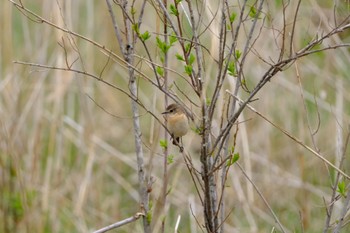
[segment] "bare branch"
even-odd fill
[[[306,149],[324,162],[328,165],[333,168],[346,178],[350,180],[350,176],[348,175],[326,159],[321,155],[310,147],[305,144],[299,139],[293,136],[288,132],[284,129],[280,127],[268,119],[259,112],[252,107],[248,104],[246,104],[247,107],[261,117],[266,121],[282,132],[287,136],[300,145]],[[242,104],[247,103],[235,96],[233,97],[236,98]],[[233,94],[228,91],[226,92],[230,93],[231,95]]]
[[[332,189],[332,196],[330,202],[330,206],[328,209],[326,204],[325,206],[326,206],[327,219],[326,217],[325,226],[323,232],[324,233],[328,232],[329,226],[330,228],[330,223],[333,212],[334,205],[336,201],[337,199],[338,201],[337,194],[337,188],[341,178],[340,173],[338,172],[334,183]],[[350,132],[348,132],[343,150],[343,151],[339,165],[342,167],[345,159],[346,153],[347,148],[349,143],[350,137]],[[350,189],[348,190],[347,199],[348,199],[350,195],[349,194]],[[345,204],[344,202],[344,208],[347,208],[348,204]],[[350,129],[350,127],[347,128]],[[343,218],[345,216],[344,214]]]
[[[94,231],[94,233],[103,233],[111,230],[114,229],[118,228],[129,223],[133,222],[137,220],[142,216],[144,216],[144,213],[138,212],[140,213],[137,213],[133,216],[117,222],[110,225],[102,228],[98,230]]]
[[[122,53],[123,55],[125,52],[125,46],[122,37],[121,32],[115,18],[110,0],[106,0],[107,6],[108,6],[108,10],[110,14],[114,28],[115,34],[118,41],[118,43],[120,50]]]
[[[286,233],[286,231],[283,226],[279,220],[277,216],[267,201],[262,193],[258,188],[256,185],[246,173],[242,166],[237,162],[237,164],[240,169],[248,181],[251,183],[258,194],[263,201],[266,206],[269,210],[275,220],[280,228],[282,232]]]
[[[158,4],[161,8],[163,12],[163,13],[166,17],[172,28],[176,35],[176,36],[180,38],[181,36],[181,35],[178,30],[171,18],[169,13],[165,6],[164,5],[162,1],[163,0],[156,0]]]
[[[299,11],[300,3],[301,5],[301,0],[299,0],[297,4],[297,7],[295,12],[294,15],[293,25],[290,38],[291,38],[290,41],[290,49],[289,56],[292,56],[293,52],[293,45],[295,29],[296,25],[297,17]],[[287,33],[286,32],[286,28],[284,26],[284,32],[283,34]],[[281,58],[282,60],[282,57]]]
[[[350,188],[348,188],[347,196],[343,205],[343,209],[342,209],[340,217],[337,225],[335,231],[334,229],[333,233],[339,233],[341,229],[343,226],[345,216],[348,212],[350,204]]]
[[[313,132],[312,132],[309,118],[309,114],[307,110],[306,101],[304,96],[303,89],[299,72],[298,66],[298,62],[296,60],[295,65],[296,74],[298,82],[299,85],[301,98],[303,102],[303,109],[306,116],[307,125],[310,135],[313,145],[314,149],[319,153],[319,149],[317,148]]]

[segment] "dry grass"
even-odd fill
[[[91,44],[58,31],[47,25],[33,22],[19,13],[7,0],[1,8],[0,63],[0,232],[87,232],[128,217],[138,211],[137,169],[133,140],[130,101],[125,95],[97,81],[72,72],[55,71],[14,64],[14,60],[25,61],[62,67],[66,66],[64,51],[58,44],[66,43],[69,63],[78,58],[77,47],[82,58],[75,63],[75,67],[99,75],[108,61],[108,57]],[[334,172],[328,169],[322,162],[251,111],[246,110],[239,121],[247,121],[239,125],[237,149],[241,155],[240,163],[261,191],[283,224],[292,232],[320,232],[324,226],[326,215],[323,199],[329,200]],[[316,146],[327,159],[336,164],[345,137],[348,133],[350,96],[349,69],[350,54],[348,49],[338,49],[303,58],[294,65],[274,78],[262,91],[253,106],[264,115],[309,146],[313,147],[308,124],[313,132],[320,121],[319,129],[314,136]],[[85,1],[64,1],[59,9],[56,1],[25,1],[28,8],[59,25],[63,25],[118,52],[105,2]],[[230,171],[227,187],[226,212],[231,213],[226,222],[226,232],[271,232],[275,224],[267,208],[237,166]],[[168,197],[166,232],[172,232],[177,218],[181,215],[180,232],[200,232],[193,215],[203,224],[201,217],[202,209],[182,157],[175,149],[170,148],[175,160],[170,166],[169,184],[171,191]],[[155,181],[151,195],[154,204],[160,192],[163,160],[159,143],[164,134],[164,129],[141,109],[141,122],[147,162]],[[330,29],[332,5],[317,5],[317,1],[305,1],[298,18],[296,32],[295,49],[300,48],[314,35]],[[266,59],[276,57],[277,49],[271,27],[281,26],[281,12],[279,6],[272,4],[265,7],[269,14],[269,27],[263,28],[260,39],[256,43],[255,48],[258,54]],[[163,104],[163,95],[143,80],[139,80],[139,92],[145,106],[160,116]],[[123,65],[109,61],[103,72],[103,79],[127,89],[127,71]],[[245,75],[249,87],[253,87],[267,66],[252,54],[248,59]],[[194,132],[185,137],[185,149],[191,153],[194,164],[200,169],[197,153],[200,141]],[[126,225],[115,232],[141,232],[141,222]],[[144,26],[152,32],[159,30],[150,15]],[[208,78],[217,71],[206,53]],[[151,78],[152,74],[146,63],[140,63],[138,68]],[[349,42],[349,34],[347,30],[334,40]],[[208,39],[207,43],[215,55],[215,40]],[[177,60],[172,59],[171,67],[181,73]],[[343,170],[348,172],[350,168],[347,161]],[[342,15],[348,15],[349,11],[343,8]],[[301,87],[298,82],[297,71],[300,75]],[[288,20],[292,20],[293,15],[291,11]],[[226,94],[222,93],[222,105]],[[227,89],[233,88],[228,81]],[[219,119],[215,119],[214,125],[219,123]],[[336,211],[340,210],[342,199]],[[194,112],[200,111],[193,106]]]

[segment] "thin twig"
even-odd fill
[[[196,222],[198,226],[202,232],[203,233],[204,233],[204,231],[202,225],[202,223],[201,225],[198,219],[195,215],[193,211],[191,204],[190,206],[190,210],[192,215],[196,221]]]
[[[304,96],[304,92],[303,87],[301,82],[301,78],[299,72],[298,63],[296,60],[295,65],[296,74],[299,86],[301,98],[303,103],[303,109],[306,116],[307,125],[310,135],[313,146],[315,150],[319,153],[319,149],[317,148],[315,138],[313,132],[312,132],[310,123],[309,114],[307,110],[306,101]],[[319,111],[318,114],[319,116]]]
[[[325,48],[312,50],[312,48],[324,40],[332,35],[341,31],[345,28],[350,28],[350,24],[348,24],[343,27],[336,30],[333,30],[327,34],[328,36],[324,36],[322,40],[318,39],[315,40],[310,44],[298,52],[292,57],[281,61],[275,64],[268,69],[262,77],[259,82],[251,92],[248,98],[242,103],[240,107],[235,113],[228,121],[228,124],[224,127],[215,141],[212,148],[218,148],[218,154],[223,147],[224,142],[221,138],[226,138],[234,124],[243,110],[244,110],[246,106],[265,85],[268,82],[278,73],[282,71],[283,68],[300,58],[312,54],[331,49],[334,49],[342,47],[350,47],[350,44],[341,44],[329,46]],[[307,51],[308,48],[312,51]]]
[[[106,0],[107,5],[110,16],[112,20],[112,22],[114,29],[115,34],[118,41],[119,48],[122,54],[124,54],[125,50],[125,47],[124,42],[122,36],[122,34],[118,25],[116,21],[112,6],[110,0]]]
[[[264,196],[259,189],[251,179],[246,173],[242,166],[237,162],[236,163],[248,181],[252,184],[254,188],[269,210],[276,222],[279,226],[282,232],[286,233],[286,232],[283,226],[279,220],[277,216],[267,201]]]
[[[198,174],[200,174],[198,170],[195,168],[193,164],[190,156],[185,153],[187,152],[183,152],[182,154],[184,158],[185,163],[190,174],[193,182],[195,186],[195,188],[199,198],[202,205],[204,204],[203,198],[200,191],[198,187],[198,183],[202,191],[204,191],[204,188],[200,178],[199,178]]]
[[[110,225],[102,228],[93,232],[94,233],[103,233],[113,229],[118,228],[129,223],[133,222],[137,220],[142,216],[144,216],[144,213],[138,212],[140,213],[137,213],[133,216],[117,222]]]
[[[330,226],[330,223],[333,212],[333,208],[335,203],[338,199],[337,198],[337,188],[341,177],[339,172],[338,172],[334,183],[332,186],[332,196],[330,202],[330,206],[328,209],[326,204],[325,206],[326,206],[327,219],[326,217],[325,226],[323,232],[324,233],[326,233],[328,230]],[[349,143],[350,137],[350,132],[348,132],[345,142],[344,148],[343,151],[339,165],[340,167],[343,166],[343,165],[345,158],[347,148]]]
[[[335,231],[334,229],[333,233],[339,233],[341,229],[343,226],[344,219],[346,214],[347,214],[349,208],[350,200],[350,188],[348,188],[347,196],[343,205],[343,209],[342,209],[340,217],[337,225]]]
[[[299,139],[293,136],[288,132],[284,129],[274,123],[267,118],[248,104],[246,104],[247,107],[261,117],[266,121],[272,125],[294,141],[306,149],[324,162],[333,168],[341,174],[346,178],[350,180],[350,176],[330,162],[317,152],[310,147],[305,144]],[[244,104],[246,102],[235,96],[233,97],[236,98],[237,98],[241,104]],[[227,90],[227,92],[231,94],[230,91]]]
[[[139,99],[132,96],[128,92],[121,88],[117,86],[102,79],[102,77],[99,77],[88,72],[70,68],[59,67],[46,65],[33,63],[20,61],[13,61],[13,63],[23,65],[27,65],[29,66],[42,68],[54,70],[59,70],[64,71],[71,72],[87,76],[96,80],[108,86],[121,92],[127,96],[131,99],[137,102],[140,107],[141,107],[154,117],[158,122],[161,125],[165,128],[166,128],[162,121],[158,118],[156,114],[148,110],[147,108]],[[109,114],[114,116],[114,115],[107,112]]]
[[[66,28],[60,27],[59,25],[55,24],[48,20],[31,11],[22,4],[16,3],[16,2],[12,0],[7,0],[9,1],[26,17],[30,20],[31,20],[37,23],[43,23],[53,27],[59,30],[68,34],[76,37],[88,42],[97,47],[107,56],[113,57],[113,60],[116,61],[116,60],[126,66],[133,69],[136,72],[143,78],[154,86],[162,92],[167,95],[176,102],[178,103],[179,102],[173,94],[164,90],[160,85],[154,82],[149,78],[142,72],[127,61],[121,57],[114,53],[113,53],[111,49],[109,49],[93,40],[80,34],[70,30]],[[30,17],[34,17],[36,20],[31,19]],[[150,61],[147,61],[151,64],[155,64]],[[137,56],[134,54],[130,55],[133,56]],[[143,58],[146,62],[147,60]]]
[[[292,56],[293,52],[293,44],[295,29],[296,25],[297,17],[299,10],[301,2],[301,0],[299,0],[297,4],[297,6],[296,10],[294,14],[293,26],[292,27],[290,39],[290,49],[289,56]],[[286,31],[286,27],[284,27],[283,32],[285,35]],[[282,60],[282,57],[281,58]]]

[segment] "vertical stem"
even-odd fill
[[[214,174],[210,174],[212,160],[211,162],[211,158],[208,154],[210,150],[209,145],[210,145],[209,141],[210,129],[210,123],[208,120],[208,112],[207,107],[205,101],[203,101],[202,106],[202,124],[203,132],[202,139],[201,154],[200,158],[202,165],[202,177],[204,184],[204,214],[206,226],[208,232],[214,232],[216,228],[215,229],[214,222],[214,207],[216,202],[214,197],[216,192],[216,186],[213,175]]]
[[[342,158],[343,141],[343,134],[342,136],[343,130],[342,128],[343,124],[344,102],[344,100],[343,93],[344,95],[343,80],[340,78],[336,80],[336,90],[337,88],[336,97],[336,109],[335,113],[338,124],[336,124],[336,140],[335,145],[336,143],[335,160],[335,164],[338,168],[339,167],[341,158]]]
[[[144,157],[142,145],[142,141],[141,137],[142,135],[139,118],[139,112],[138,105],[136,101],[138,97],[137,85],[135,73],[133,67],[134,60],[133,56],[136,40],[133,40],[133,36],[130,19],[127,14],[130,10],[128,5],[128,1],[124,0],[121,5],[123,13],[123,17],[125,25],[125,35],[126,39],[124,45],[121,32],[115,18],[110,0],[106,0],[107,5],[111,16],[115,32],[118,42],[120,49],[124,56],[124,58],[128,65],[129,83],[129,88],[132,98],[133,96],[131,104],[133,120],[134,132],[135,147],[137,160],[138,171],[139,191],[140,205],[144,212],[145,212],[145,216],[143,218],[143,227],[145,233],[150,233],[151,229],[150,224],[147,219],[147,215],[149,208],[149,194],[147,190],[147,184],[144,165]]]
[[[203,68],[202,51],[200,46],[200,42],[196,27],[195,17],[191,1],[187,0],[189,10],[192,29],[194,44],[196,55],[197,64],[198,72],[195,76],[196,85],[195,87],[200,96],[202,103],[202,126],[203,130],[202,141],[201,153],[202,173],[202,178],[204,182],[204,212],[206,225],[208,232],[216,232],[218,227],[218,222],[217,215],[214,214],[217,203],[216,183],[214,178],[214,174],[210,172],[213,164],[213,160],[209,153],[211,146],[210,138],[211,132],[211,122],[209,118],[208,107],[206,103],[206,91],[203,87],[204,78],[205,76]]]
[[[323,232],[323,233],[327,233],[329,229],[334,207],[336,201],[337,189],[341,176],[340,172],[338,172],[334,183],[332,186],[332,196],[330,200],[330,205],[328,209],[326,205],[326,212],[327,216],[325,226]],[[340,169],[343,165],[345,158],[350,138],[350,134],[349,132],[346,138],[344,148],[342,148],[342,155],[339,162],[339,167]],[[349,125],[348,130],[350,130],[350,126]]]
[[[164,152],[163,173],[163,178],[162,199],[162,207],[161,205],[162,210],[161,213],[163,214],[165,209],[167,192],[168,178],[168,173],[167,169],[168,161],[168,148],[165,148]],[[167,51],[164,55],[164,62],[163,66],[164,70],[164,87],[166,91],[168,87],[168,55]],[[164,26],[163,30],[164,34],[164,40],[165,44],[168,44],[167,25],[167,18],[164,12]],[[165,228],[165,218],[163,218],[162,221],[162,225],[161,232],[165,233],[164,232]],[[168,141],[169,137],[167,131],[165,130],[164,132],[165,140]],[[165,93],[165,106],[169,105],[168,104],[168,97]],[[164,5],[167,9],[167,0],[164,0]]]
[[[195,24],[194,14],[191,2],[190,0],[187,0],[189,10],[190,14],[190,18],[192,27],[193,39],[195,43],[194,44],[196,55],[197,64],[198,72],[197,76],[195,76],[196,86],[197,92],[202,94],[201,98],[202,97],[204,98],[206,97],[205,93],[203,89],[203,85],[204,79],[203,81],[204,76],[203,71],[202,52],[198,35],[196,28],[196,22]]]
[[[147,191],[147,184],[145,178],[144,161],[144,157],[142,145],[141,134],[142,136],[140,125],[139,116],[140,116],[137,103],[136,101],[132,100],[131,104],[132,108],[133,121],[134,131],[134,136],[138,168],[139,193],[140,197],[140,204],[142,208],[144,208],[146,215],[149,208],[149,195]],[[129,66],[129,72],[130,82],[129,86],[131,95],[137,98],[137,87],[135,75],[133,69]],[[144,232],[151,232],[150,225],[146,217],[143,217]],[[131,55],[131,52],[127,52],[127,54]],[[128,51],[132,50],[132,48],[127,50]]]
[[[251,46],[250,42],[252,38],[253,32],[255,32],[255,28],[258,18],[257,16],[253,22],[249,34],[244,50],[240,68],[238,71],[238,75],[235,84],[234,95],[238,95],[239,89],[241,85],[242,76],[243,70],[243,66],[250,47]],[[233,35],[234,41],[230,51],[229,56],[232,56],[236,45],[238,32],[240,28],[244,11],[247,1],[244,1],[241,11],[240,19],[237,27],[235,35]],[[223,149],[223,156],[224,160],[228,154],[228,141],[231,137],[231,133],[229,131],[226,137],[222,138],[223,142],[222,145],[218,151],[216,156],[217,158]],[[224,200],[224,192],[226,179],[227,167],[223,166],[221,173],[221,188],[222,194],[221,200]],[[236,100],[234,99],[231,105],[232,106],[228,106],[229,110],[229,118],[231,118],[235,115]],[[219,203],[220,213],[220,218],[223,222],[225,213],[224,208],[224,202]],[[261,12],[264,1],[265,0],[261,0],[258,9],[258,15]],[[222,233],[224,232],[224,224],[220,223],[221,224],[220,231]],[[225,1],[226,7],[229,12],[229,9],[227,1]],[[222,14],[224,14],[224,5],[222,9]],[[226,66],[224,73],[228,70]],[[235,63],[238,64],[238,62]],[[225,126],[228,127],[228,125]]]
[[[334,229],[333,233],[339,233],[342,227],[343,227],[344,221],[345,216],[348,211],[350,203],[350,189],[348,189],[347,196],[343,205],[343,208],[341,212],[340,218],[337,225],[335,231]]]

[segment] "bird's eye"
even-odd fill
[[[171,109],[170,112],[174,112],[174,109]]]

